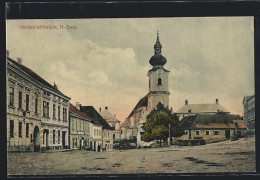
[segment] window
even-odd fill
[[[29,138],[29,123],[26,123],[26,138]]]
[[[53,130],[53,144],[55,144],[55,130]]]
[[[210,134],[209,131],[206,131],[206,135],[209,135]]]
[[[30,95],[26,94],[26,111],[29,111],[29,96]]]
[[[60,120],[60,106],[58,106],[58,120]]]
[[[188,132],[190,131],[186,130],[185,131],[185,135],[188,135]]]
[[[162,85],[162,79],[160,78],[158,78],[158,85]]]
[[[113,134],[113,139],[115,139],[115,134]]]
[[[49,118],[49,102],[45,103],[47,104],[47,118]]]
[[[10,138],[14,138],[14,121],[12,120],[10,120]]]
[[[10,100],[9,104],[10,106],[14,106],[14,88],[12,87],[10,87]]]
[[[199,135],[199,131],[197,129],[196,134],[197,135]]]
[[[54,103],[53,106],[53,119],[56,119],[56,108]]]
[[[46,103],[47,102],[43,101],[43,117],[46,117],[47,111],[47,110],[46,107],[47,109]]]
[[[58,130],[58,144],[60,144],[60,130]]]
[[[123,134],[123,130],[121,130],[121,134]]]
[[[22,138],[22,122],[19,122],[19,138]]]
[[[214,135],[219,135],[221,133],[218,131],[214,131]]]
[[[67,109],[65,108],[63,108],[63,121],[67,121]]]
[[[35,114],[38,114],[38,98],[36,96],[35,101]]]
[[[23,92],[19,91],[19,108],[22,109],[22,93]]]
[[[149,78],[149,87],[151,87],[151,80]]]

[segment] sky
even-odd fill
[[[153,67],[148,63],[154,52],[153,47],[155,43],[158,29],[162,50],[162,55],[166,57],[167,62],[164,66],[169,72],[169,89],[170,93],[169,104],[175,113],[183,106],[186,99],[192,104],[215,103],[216,98],[220,99],[219,103],[233,114],[243,115],[243,97],[255,94],[254,75],[254,17],[178,17],[176,18],[137,18],[75,19],[7,20],[6,39],[6,46],[10,53],[10,57],[14,59],[18,57],[23,58],[22,63],[31,69],[51,84],[56,83],[60,91],[71,98],[70,102],[75,105],[77,101],[83,105],[93,106],[97,109],[105,107],[121,121],[125,120],[140,99],[148,93],[148,79],[147,72]],[[57,26],[57,29],[23,29],[21,26],[37,26],[41,25],[50,26]],[[76,27],[73,29],[59,29],[60,25]]]

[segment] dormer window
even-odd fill
[[[158,86],[161,85],[162,85],[162,79],[160,78],[158,78]]]

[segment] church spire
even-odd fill
[[[154,54],[157,55],[161,54],[161,50],[162,46],[159,39],[159,33],[157,29],[157,37],[156,42],[154,46]]]

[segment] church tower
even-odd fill
[[[149,70],[147,75],[149,78],[149,83],[148,104],[148,111],[150,112],[154,109],[155,109],[158,103],[162,103],[165,107],[169,106],[169,97],[170,93],[168,90],[168,75],[170,71],[166,70],[163,66],[166,64],[167,60],[162,54],[161,52],[162,46],[159,39],[159,34],[157,30],[157,37],[156,42],[154,46],[154,54],[150,59],[149,63],[153,66],[151,70]]]

